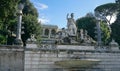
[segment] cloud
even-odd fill
[[[50,20],[45,18],[38,18],[38,21],[42,23],[42,24],[46,24],[50,22]]]
[[[40,5],[40,9],[43,10],[48,8],[49,7],[45,4],[39,3]]]
[[[39,10],[44,10],[48,8],[48,5],[41,3],[34,3],[34,6]]]
[[[40,17],[38,18],[38,22],[41,22],[43,24],[49,23],[50,21],[51,20],[47,19],[45,15],[43,14],[45,13],[41,13],[41,10],[44,10],[48,8],[48,5],[41,3],[40,0],[30,0],[38,11]]]
[[[48,7],[48,5],[42,3],[38,0],[30,0],[34,5],[37,9],[42,10],[49,8]]]

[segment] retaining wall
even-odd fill
[[[0,46],[0,71],[24,71],[24,51],[23,47],[17,46]]]
[[[88,49],[86,49],[90,46],[83,46],[87,48],[84,49],[82,45],[82,48],[78,48],[81,50],[77,50],[79,51],[72,49],[75,51],[71,52],[71,49],[69,53],[69,50],[65,50],[65,48],[64,48],[64,52],[63,49],[59,46],[59,48],[63,50],[61,51],[59,49],[55,50],[48,50],[34,49],[30,49],[25,51],[25,71],[69,71],[71,70],[65,69],[64,68],[54,65],[55,60],[56,61],[65,60],[73,59],[77,57],[77,59],[96,59],[101,61],[100,63],[92,68],[88,69],[76,69],[70,71],[119,71],[120,71],[120,51],[118,50],[108,51],[104,52],[106,51],[103,52],[99,51],[94,51],[96,50],[92,47]],[[62,47],[70,48],[68,47],[74,48],[78,46],[70,46],[62,45]],[[81,51],[82,49],[86,51]]]

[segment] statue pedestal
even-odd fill
[[[110,44],[112,47],[118,46],[118,43],[114,42],[116,41],[112,39],[112,42],[111,40]]]
[[[13,42],[17,45],[19,45],[23,46],[23,43],[21,39],[15,39],[15,42]]]

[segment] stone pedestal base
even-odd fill
[[[21,39],[15,39],[14,43],[15,45],[19,45],[23,46],[23,43]]]

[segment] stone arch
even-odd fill
[[[47,35],[48,37],[49,33],[49,29],[45,29],[45,35]]]
[[[56,34],[56,30],[54,29],[52,29],[51,32],[52,35],[55,35]]]

